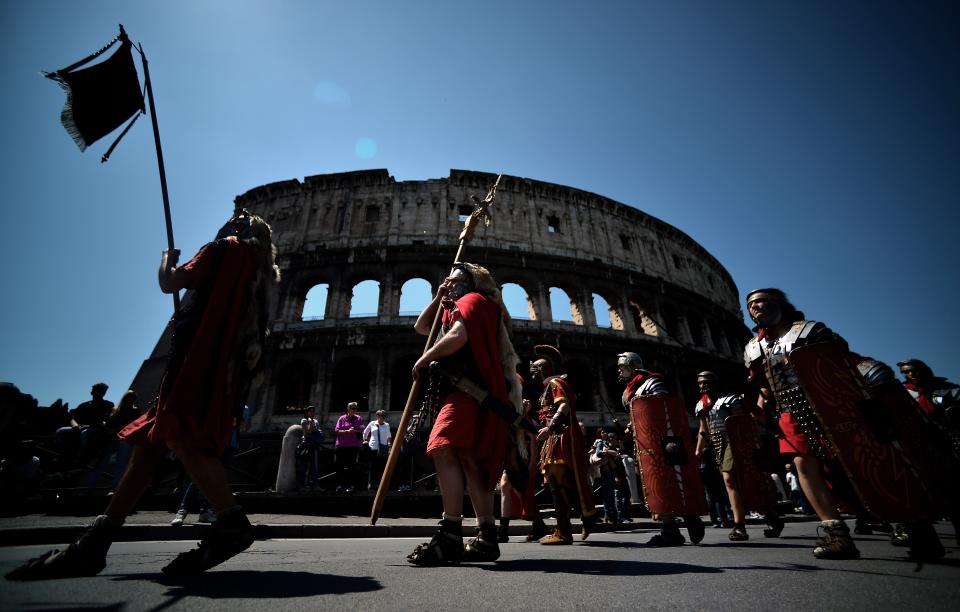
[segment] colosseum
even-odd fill
[[[250,392],[255,430],[279,430],[295,420],[308,403],[318,406],[318,417],[329,427],[348,401],[359,401],[361,414],[387,407],[395,424],[409,392],[411,367],[423,349],[423,339],[411,330],[419,308],[401,309],[407,291],[418,284],[431,294],[446,275],[455,255],[463,220],[473,209],[471,196],[483,197],[497,175],[456,169],[443,179],[396,181],[387,170],[368,170],[315,176],[263,185],[237,197],[235,204],[261,215],[272,224],[283,276],[267,354],[268,369],[262,383]],[[695,373],[708,368],[738,379],[744,375],[739,356],[749,333],[743,322],[736,285],[722,265],[687,234],[637,209],[587,191],[519,177],[503,176],[492,212],[493,224],[479,229],[463,259],[487,266],[508,293],[526,300],[526,312],[512,312],[515,346],[522,359],[529,358],[534,344],[553,343],[560,347],[567,359],[566,370],[579,396],[578,411],[587,424],[606,423],[620,411],[615,354],[629,350],[641,354],[648,366],[665,372],[676,380],[689,405],[696,395]],[[356,286],[377,286],[376,312],[359,313],[353,304]],[[305,317],[305,302],[321,303]],[[553,312],[559,298],[570,312]]]

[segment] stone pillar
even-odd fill
[[[681,341],[684,344],[693,344],[692,337],[690,330],[689,323],[685,314],[678,311],[677,316],[677,324],[678,328],[677,333],[677,339]]]
[[[370,395],[368,401],[368,410],[374,412],[379,409],[386,409],[390,405],[385,402],[385,399],[388,394],[385,388],[387,351],[377,351],[377,356],[370,382]]]
[[[392,270],[387,270],[385,274],[380,281],[380,288],[378,298],[377,317],[383,320],[388,320],[397,315],[399,298],[398,300],[399,288],[394,287],[393,276]]]
[[[579,302],[579,306],[582,325],[588,329],[595,329],[597,326],[597,319],[594,306],[593,295],[588,289],[583,288],[579,288],[571,298],[575,305]]]
[[[294,290],[295,283],[295,279],[291,281],[284,279],[279,294],[281,295],[277,310],[277,320],[282,321],[299,321],[302,310],[299,313],[297,307],[299,301]]]
[[[702,328],[702,332],[704,339],[704,344],[707,350],[713,352],[717,352],[718,347],[714,343],[712,336],[710,327],[705,318],[701,318],[700,323]]]
[[[328,293],[325,311],[327,319],[340,319],[349,317],[349,311],[345,313],[343,308],[345,300],[342,294],[343,288],[342,277],[338,276],[331,281],[328,287]]]
[[[650,310],[649,313],[657,330],[656,336],[662,338],[666,337],[666,331],[662,327],[667,324],[663,321],[663,317],[660,300],[656,299],[652,299],[649,305]]]
[[[277,493],[288,493],[298,491],[298,485],[296,477],[296,449],[303,436],[303,432],[300,425],[292,425],[287,430],[283,437],[275,489]]]
[[[545,287],[543,282],[537,282],[536,287],[536,294],[531,296],[537,310],[541,325],[545,323],[548,324],[553,321],[552,314],[552,309],[549,297],[549,287]]]
[[[629,299],[625,291],[622,291],[617,295],[618,307],[623,324],[623,330],[628,336],[632,336],[644,333],[638,329],[634,321],[633,312],[631,308]]]

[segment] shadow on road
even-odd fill
[[[257,599],[278,599],[308,597],[317,595],[359,593],[379,590],[383,588],[377,580],[367,577],[346,576],[299,571],[246,571],[219,571],[206,573],[198,576],[174,577],[163,574],[138,574],[113,578],[119,581],[127,580],[150,581],[169,587],[165,594],[169,599],[151,610],[155,612],[164,609],[184,598],[197,597],[215,599],[228,598]]]
[[[845,568],[841,565],[849,561],[839,561],[840,565],[826,565],[822,566],[792,563],[786,563],[771,565],[757,565],[759,564],[740,566],[719,566],[719,569],[727,571],[739,571],[743,570],[752,571],[762,570],[769,571],[812,572],[832,572],[851,573],[863,575],[878,576],[909,579],[912,580],[919,579],[919,577],[887,572],[862,570],[858,569]]]
[[[810,544],[791,544],[779,542],[761,541],[748,541],[744,542],[723,542],[707,544],[701,544],[700,546],[706,548],[736,548],[740,549],[761,548],[811,548]]]
[[[476,565],[480,569],[491,571],[526,571],[542,573],[564,573],[590,575],[621,576],[645,576],[687,574],[719,573],[723,571],[714,567],[677,563],[601,560],[549,559],[518,559],[514,560],[499,561],[494,565]]]

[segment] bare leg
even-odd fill
[[[555,534],[543,539],[540,543],[549,544],[556,544],[560,543],[569,544],[572,540],[572,527],[570,518],[571,508],[571,501],[568,496],[565,470],[563,466],[551,464],[546,468],[545,479],[554,497],[554,503],[557,528]]]
[[[733,514],[734,524],[743,524],[745,520],[745,509],[734,479],[732,473],[728,472],[722,472],[723,480],[727,490],[729,499]]]
[[[513,489],[505,473],[501,477],[500,481],[501,501],[501,518],[510,518],[512,509],[512,504],[511,493]]]
[[[486,472],[470,457],[460,456],[460,462],[465,473],[468,492],[478,520],[486,517],[493,521],[494,507],[494,498],[493,491],[487,488],[486,484],[488,480]]]
[[[439,448],[431,452],[430,456],[433,460],[440,489],[443,508],[443,517],[436,532],[428,543],[418,545],[407,558],[412,564],[424,566],[438,566],[459,563],[465,552],[462,536],[463,497],[465,485],[464,473],[457,451],[450,446]]]
[[[801,487],[808,500],[821,520],[840,520],[841,517],[834,497],[827,486],[820,471],[820,462],[816,457],[809,455],[797,455],[793,461],[796,466]]]
[[[431,455],[437,472],[437,476],[440,487],[444,514],[452,517],[460,517],[463,513],[464,474],[455,451],[449,447],[444,447],[433,451]]]
[[[234,496],[229,484],[222,461],[209,451],[201,451],[178,444],[171,444],[172,449],[188,471],[193,481],[200,489],[211,505],[214,511],[219,514],[236,505]]]
[[[151,483],[156,470],[166,450],[162,445],[136,445],[122,478],[109,502],[105,514],[113,519],[124,519],[132,512],[144,493]]]

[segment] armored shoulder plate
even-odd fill
[[[953,386],[946,386],[931,393],[931,398],[934,404],[938,406],[942,406],[946,407],[960,405],[960,388],[950,382],[949,384]]]
[[[730,394],[722,397],[718,399],[715,405],[723,409],[728,410],[732,414],[740,410],[741,406],[741,396],[736,394]]]
[[[870,358],[862,359],[857,365],[857,368],[867,385],[871,387],[895,381],[896,377],[892,369],[884,363]]]
[[[795,345],[799,341],[806,341],[811,340],[818,335],[815,331],[818,325],[823,325],[815,321],[796,321],[786,333],[782,336],[781,341],[785,344],[791,346]]]
[[[753,337],[748,343],[745,348],[744,355],[744,360],[746,368],[750,368],[752,364],[763,357],[763,352],[757,337]]]
[[[721,454],[727,442],[725,420],[737,412],[740,404],[740,397],[737,395],[727,395],[717,399],[709,411],[705,412],[712,442],[716,451]]]
[[[670,390],[666,383],[660,378],[651,377],[639,386],[635,395],[637,397],[661,395],[670,395]]]
[[[694,414],[698,417],[705,417],[708,410],[704,403],[702,398],[696,402],[694,409]]]

